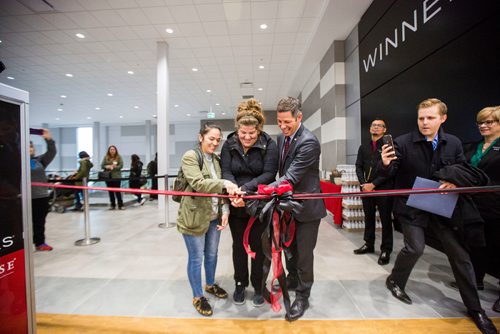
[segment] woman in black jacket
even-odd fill
[[[131,158],[131,164],[129,178],[130,178],[129,183],[129,187],[132,188],[138,189],[142,186],[141,182],[143,180],[139,179],[142,173],[143,164],[138,155],[132,153]],[[142,197],[141,193],[137,193],[133,194],[137,197],[137,202],[141,205],[145,204],[146,199]]]
[[[230,134],[222,147],[221,158],[222,178],[229,180],[237,184],[242,191],[257,191],[258,184],[268,184],[274,181],[278,168],[278,152],[277,145],[273,139],[262,130],[265,120],[259,102],[253,98],[239,104],[235,123],[236,131]],[[229,223],[233,241],[233,264],[235,272],[234,277],[236,286],[233,298],[235,304],[243,304],[245,300],[245,288],[249,285],[248,256],[243,246],[243,235],[250,217],[245,210],[245,204],[242,199],[233,200],[229,218]],[[249,238],[249,244],[253,252],[256,252],[256,258],[251,260],[251,269],[250,280],[255,292],[253,298],[253,306],[258,307],[264,305],[264,300],[262,296],[263,262],[264,256],[262,252],[261,237],[265,226],[257,221],[252,227]]]
[[[473,196],[474,202],[478,208],[481,215],[485,222],[485,230],[486,248],[474,249],[471,253],[471,257],[476,277],[478,288],[482,290],[483,284],[483,279],[487,270],[491,272],[496,278],[500,278],[500,259],[498,255],[500,254],[500,192],[478,193]],[[474,166],[484,171],[490,179],[490,185],[500,185],[500,106],[483,108],[478,114],[476,118],[478,127],[483,139],[479,142],[464,148],[467,160]],[[493,304],[493,310],[500,313],[500,298]]]

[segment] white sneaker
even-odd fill
[[[140,205],[143,206],[146,201],[145,197],[144,199],[143,197],[140,202]]]

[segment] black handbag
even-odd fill
[[[111,176],[111,172],[109,171],[101,171],[99,172],[98,173],[98,179],[103,179],[105,180],[113,178]]]

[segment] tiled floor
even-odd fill
[[[191,304],[191,292],[186,273],[187,253],[181,236],[175,228],[159,229],[159,215],[156,201],[149,201],[143,206],[131,205],[124,211],[109,211],[103,207],[91,208],[91,236],[102,238],[99,243],[89,246],[75,246],[73,242],[84,237],[83,212],[50,213],[47,220],[47,242],[55,248],[52,252],[37,252],[34,257],[36,284],[36,298],[37,312],[47,313],[189,318],[198,316]],[[394,262],[395,255],[402,245],[401,234],[395,233],[395,251],[389,265],[382,267],[376,263],[378,254],[354,255],[351,251],[362,244],[362,233],[347,232],[331,226],[332,217],[328,216],[321,224],[319,238],[315,254],[315,281],[312,291],[310,309],[305,313],[304,319],[379,319],[465,317],[464,308],[458,292],[444,285],[453,279],[447,260],[443,254],[428,247],[414,270],[407,286],[407,291],[413,300],[413,305],[406,305],[393,298],[385,287],[385,280]],[[255,309],[251,304],[252,289],[247,289],[247,303],[240,306],[233,304],[231,298],[224,300],[209,298],[215,310],[214,317],[219,318],[283,319],[284,311],[274,313],[268,305]],[[217,276],[218,282],[232,294],[234,285],[232,277],[231,238],[229,230],[224,230],[221,238]],[[499,316],[490,309],[498,294],[496,281],[488,276],[486,280],[486,289],[479,292],[484,307],[490,316]],[[171,221],[175,221],[177,206],[171,203]]]

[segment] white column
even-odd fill
[[[167,42],[157,42],[157,137],[158,159],[158,175],[164,175],[168,174],[169,158],[169,147],[168,143],[169,135],[169,122],[168,117],[169,95],[168,49],[169,49]],[[166,196],[159,196],[158,199],[160,214],[160,223],[169,223],[169,210]],[[158,179],[158,190],[167,190],[164,179]]]
[[[145,147],[146,145],[145,159],[144,163],[146,166],[148,162],[152,160],[152,147],[151,128],[151,120],[146,120],[145,123],[145,140],[146,138]]]
[[[93,122],[93,153],[92,160],[94,164],[94,168],[98,170],[100,170],[101,157],[105,148],[101,147],[101,129],[100,122]]]

